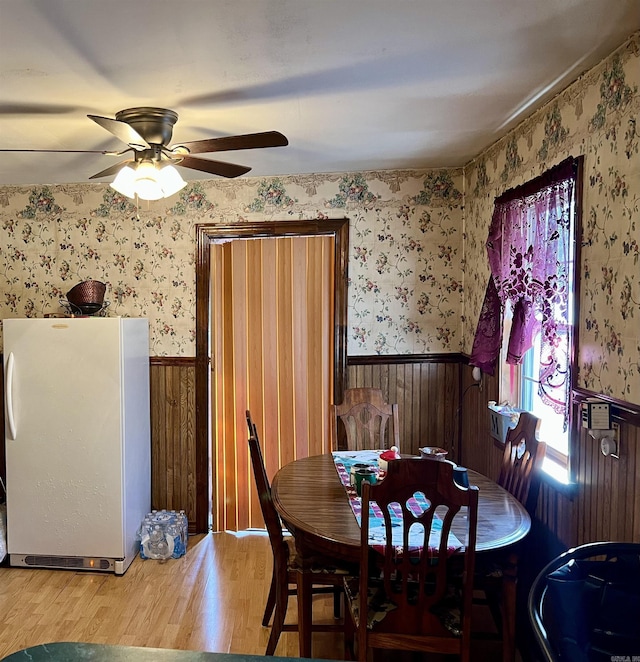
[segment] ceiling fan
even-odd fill
[[[186,184],[173,166],[184,167],[228,178],[238,177],[250,171],[250,167],[192,156],[196,154],[235,150],[285,146],[289,143],[284,135],[276,131],[247,134],[170,144],[174,125],[178,119],[178,114],[169,109],[150,107],[136,107],[116,112],[115,119],[89,114],[89,118],[127,144],[129,148],[118,151],[97,150],[13,149],[0,149],[5,152],[45,152],[96,153],[113,156],[121,156],[131,151],[131,157],[93,175],[88,179],[96,179],[116,174],[112,187],[129,197],[139,197],[143,199],[152,200],[171,195],[179,190]]]

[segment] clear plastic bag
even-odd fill
[[[186,554],[188,535],[188,521],[184,511],[179,512],[162,510],[148,513],[137,532],[137,538],[140,542],[140,555],[142,559],[154,559],[163,561],[169,558],[179,558]]]

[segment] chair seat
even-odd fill
[[[528,598],[528,617],[543,659],[547,662],[558,660],[634,660],[632,653],[640,651],[640,634],[638,630],[638,615],[640,611],[640,543],[603,541],[584,544],[568,550],[549,562],[539,573],[533,582]]]
[[[370,631],[377,624],[381,622],[389,612],[397,608],[396,604],[386,596],[382,582],[371,579],[368,585],[367,606],[367,627]],[[350,576],[345,578],[344,584],[345,590],[345,598],[348,604],[355,623],[357,628],[360,622],[361,610],[359,590],[359,577]]]
[[[453,635],[457,637],[462,636],[461,615],[462,598],[461,591],[458,587],[451,585],[443,599],[429,609],[440,621],[443,626]],[[377,624],[381,623],[389,613],[398,607],[386,594],[382,580],[370,579],[368,583],[367,608],[367,629],[372,630]],[[359,577],[348,576],[344,579],[345,596],[357,628],[360,621],[361,609],[359,591]],[[409,593],[414,592],[417,600],[418,586],[409,584]]]
[[[346,576],[353,573],[353,567],[343,566],[337,564],[335,559],[331,559],[321,555],[314,555],[307,558],[303,564],[298,555],[295,545],[295,541],[291,536],[284,539],[289,549],[288,560],[288,570],[293,571],[298,571],[304,568],[305,571],[321,575],[335,575]]]

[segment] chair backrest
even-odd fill
[[[537,502],[540,480],[540,469],[546,453],[546,443],[539,441],[537,436],[540,420],[528,412],[522,412],[519,417],[518,425],[508,432],[505,443],[502,465],[497,482],[521,502],[530,514],[534,514]]]
[[[399,446],[398,405],[386,403],[381,390],[372,388],[354,388],[345,390],[343,402],[339,405],[332,405],[331,409],[333,424],[333,449],[355,450],[388,448],[393,445]],[[389,433],[389,419],[391,419],[393,438],[392,442],[388,443],[387,437]],[[341,421],[345,435],[346,443],[341,443],[341,439],[339,421]]]
[[[437,633],[443,627],[439,618],[430,608],[441,602],[448,588],[451,577],[451,564],[459,566],[464,558],[462,623],[463,637],[470,634],[477,519],[478,487],[461,488],[453,480],[453,464],[427,459],[407,459],[389,461],[387,475],[380,483],[373,485],[364,482],[362,507],[360,595],[365,595],[372,559],[376,559],[376,572],[381,568],[386,595],[398,606],[384,618],[384,631],[390,629],[396,633],[420,635]],[[370,553],[369,542],[370,501],[375,501],[383,515],[387,542],[382,553],[377,545],[378,555]],[[468,509],[465,521],[467,525],[466,539],[458,541],[465,547],[464,556],[456,555],[449,545],[449,536],[453,519],[463,506]],[[393,527],[390,508],[401,512],[400,540],[394,540],[392,545],[388,543],[397,524]],[[421,514],[416,502],[409,500],[417,493],[424,495],[423,508]],[[409,531],[416,527],[417,538],[409,539]],[[432,528],[436,531],[441,526],[440,536],[431,536]]]
[[[259,442],[259,439],[256,426],[252,419],[250,411],[246,409],[246,419],[248,430],[249,436],[254,436]]]
[[[250,431],[250,435],[248,441],[250,454],[257,491],[263,517],[276,561],[278,557],[286,549],[282,529],[282,524],[279,516],[272,501],[271,488],[267,475],[260,445],[255,428],[248,409],[246,413],[248,427]]]

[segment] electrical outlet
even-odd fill
[[[600,439],[600,448],[603,455],[612,457],[616,460],[620,458],[620,434],[619,424],[612,422],[611,425],[611,429],[606,432],[610,433]]]

